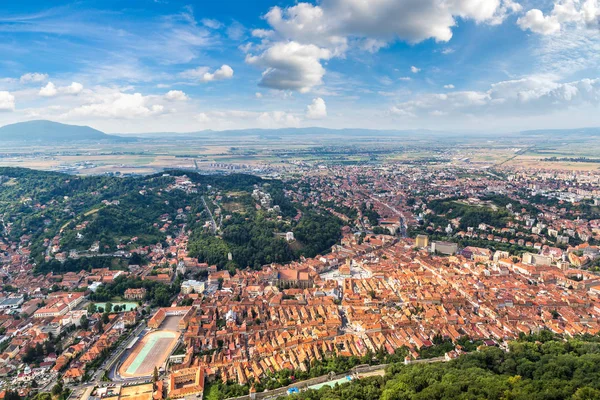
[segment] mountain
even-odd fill
[[[561,129],[544,129],[536,130],[522,131],[521,134],[527,136],[541,136],[553,138],[555,137],[574,136],[600,136],[600,127],[592,127],[590,128]]]
[[[216,130],[207,130],[192,132],[156,132],[148,133],[126,134],[136,137],[173,137],[189,139],[204,137],[214,137],[223,138],[255,136],[262,137],[271,137],[278,136],[282,138],[296,136],[321,138],[326,136],[331,137],[390,137],[434,135],[451,135],[454,133],[448,132],[425,130],[385,130],[353,128],[339,129],[333,129],[317,127],[307,127],[303,128],[290,128],[268,129],[253,128],[247,129],[215,131]],[[465,134],[460,133],[461,137]]]
[[[4,126],[0,128],[0,141],[7,142],[18,142],[25,141],[29,142],[36,141],[54,142],[81,141],[131,141],[132,139],[113,135],[109,135],[87,126],[68,125],[45,120],[35,120],[33,121],[24,122]]]

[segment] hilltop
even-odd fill
[[[0,140],[5,141],[27,141],[25,142],[38,141],[66,142],[69,141],[128,141],[133,140],[118,136],[106,134],[100,131],[87,126],[68,125],[46,120],[36,120],[7,125],[0,128]]]

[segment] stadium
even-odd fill
[[[165,366],[166,362],[176,347],[181,336],[181,332],[185,327],[186,316],[191,312],[191,307],[174,307],[170,308],[160,308],[148,323],[148,328],[143,331],[130,342],[123,357],[124,361],[118,367],[116,371],[116,377],[123,380],[144,378],[145,377],[151,377],[155,368],[162,370]]]

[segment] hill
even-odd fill
[[[7,125],[0,128],[0,140],[11,142],[19,142],[23,141],[30,142],[48,141],[55,142],[80,141],[130,141],[132,139],[106,134],[100,131],[87,126],[82,126],[70,125],[44,120],[31,121]]]
[[[291,202],[285,195],[285,183],[278,180],[265,180],[257,176],[241,174],[221,175],[204,175],[176,170],[140,177],[77,176],[18,168],[0,167],[0,245],[8,243],[21,243],[28,247],[37,272],[78,272],[83,269],[113,267],[114,259],[121,264],[127,262],[123,253],[158,244],[168,248],[167,239],[177,237],[184,229],[189,237],[190,256],[232,271],[237,268],[256,267],[275,262],[282,263],[328,251],[341,237],[341,221],[331,214],[318,209]],[[290,230],[303,247],[293,249],[283,237]],[[265,200],[259,210],[257,206],[259,200],[252,196],[257,188]],[[300,212],[300,220],[293,219]]]

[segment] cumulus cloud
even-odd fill
[[[40,89],[39,96],[46,97],[53,97],[59,95],[77,95],[83,91],[83,85],[77,82],[73,82],[68,86],[60,87],[56,87],[53,82],[48,82],[48,84]]]
[[[46,81],[48,79],[48,75],[47,74],[39,73],[26,73],[20,77],[20,82],[23,83],[38,83]]]
[[[83,89],[83,85],[77,82],[72,82],[69,86],[62,88],[63,92],[67,94],[71,94],[75,95],[81,93]]]
[[[322,0],[318,6],[307,3],[301,3],[287,8],[273,7],[264,17],[273,29],[272,34],[305,43],[311,43],[322,47],[342,49],[353,37],[376,39],[389,42],[397,39],[417,43],[430,38],[444,42],[448,41],[452,36],[452,29],[456,24],[455,17],[471,19],[479,23],[500,23],[510,13],[520,11],[520,5],[511,0],[334,0]]]
[[[164,97],[166,101],[185,101],[189,99],[189,97],[183,91],[177,90],[172,90],[168,92],[167,92]]]
[[[307,119],[322,119],[327,117],[327,109],[325,101],[321,98],[314,98],[312,103],[307,106],[306,115]]]
[[[15,98],[12,94],[7,91],[0,91],[0,111],[14,111],[15,109]]]
[[[229,79],[233,77],[234,73],[233,69],[227,65],[223,65],[219,68],[211,73],[208,67],[199,67],[195,69],[186,70],[180,74],[183,77],[189,79],[198,80],[202,82],[208,82]]]
[[[246,57],[248,62],[264,68],[262,85],[278,89],[307,91],[322,83],[325,70],[321,63],[332,58],[345,56],[346,51],[353,45],[366,51],[375,52],[396,40],[418,43],[431,38],[439,42],[448,42],[452,36],[452,29],[456,24],[456,18],[470,19],[480,23],[499,24],[509,14],[520,10],[520,6],[511,0],[322,0],[318,5],[302,2],[286,8],[275,6],[264,17],[272,29],[256,29],[252,34],[263,41],[261,48],[267,47],[263,54]],[[295,59],[287,63],[281,55]]]
[[[277,43],[272,46],[261,54],[255,56],[249,54],[246,58],[246,62],[250,64],[265,68],[260,83],[261,86],[281,90],[296,90],[304,93],[309,91],[313,87],[322,83],[322,79],[326,71],[321,64],[320,60],[327,60],[332,56],[329,50],[313,45],[305,45],[295,42],[288,42],[286,43]]]
[[[443,86],[445,87],[443,88],[448,89],[453,89],[456,87],[452,84],[448,84]]]
[[[286,112],[280,111],[274,111],[272,112],[265,112],[261,114],[257,119],[258,124],[262,127],[268,129],[274,129],[284,127],[296,127],[300,126],[300,119],[292,114]]]
[[[553,16],[545,16],[539,9],[531,9],[524,16],[518,19],[517,24],[524,30],[529,30],[535,33],[546,35],[554,34],[560,31],[561,27],[560,23]]]
[[[540,77],[534,76],[521,79],[505,81],[492,84],[488,91],[458,91],[440,94],[424,94],[416,97],[412,100],[395,105],[390,110],[392,114],[403,117],[416,117],[435,114],[439,116],[443,113],[454,115],[507,115],[511,116],[526,115],[540,115],[583,105],[600,105],[600,79],[585,79],[578,81],[563,83],[556,82],[550,77]]]
[[[233,77],[234,73],[233,69],[229,66],[227,65],[223,65],[213,73],[205,73],[202,79],[203,82],[207,82],[215,80],[218,80],[229,79]]]
[[[39,95],[43,97],[52,97],[56,95],[57,95],[58,91],[55,85],[51,82],[49,82],[46,86],[42,87],[39,92]]]
[[[422,70],[420,69],[415,66],[411,66],[411,72],[415,74],[420,72]]]
[[[144,96],[139,93],[124,93],[120,92],[112,92],[98,93],[90,100],[89,104],[84,104],[73,109],[62,116],[66,118],[90,117],[109,118],[124,118],[122,119],[147,117],[160,114],[164,112],[164,106],[159,104],[151,104],[154,100],[149,96]]]
[[[553,8],[547,16],[540,9],[530,9],[523,17],[519,18],[517,22],[521,29],[544,35],[549,35],[558,33],[566,26],[572,26],[576,28],[598,28],[600,25],[600,0],[557,0],[554,4]]]

